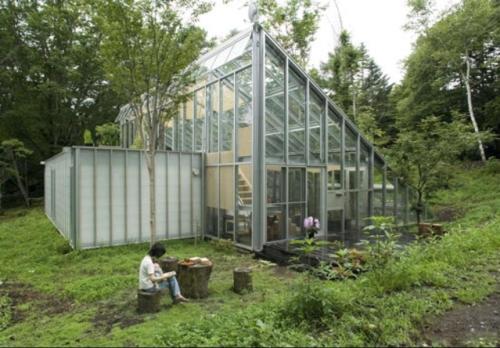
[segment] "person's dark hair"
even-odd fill
[[[155,242],[150,248],[148,252],[148,253],[151,257],[155,257],[158,258],[165,254],[166,250],[165,246],[161,243],[159,242]]]

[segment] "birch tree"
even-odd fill
[[[199,55],[205,44],[205,32],[194,25],[185,22],[193,23],[199,14],[208,9],[206,2],[193,0],[166,1],[144,0],[118,0],[101,2],[99,21],[104,33],[102,48],[106,69],[113,87],[128,97],[128,104],[138,125],[140,139],[143,145],[148,173],[150,214],[149,218],[150,234],[150,242],[154,243],[156,239],[155,168],[156,170],[155,155],[159,145],[159,130],[161,125],[177,113],[180,105],[186,98],[187,88],[194,80],[195,68],[188,68]]]

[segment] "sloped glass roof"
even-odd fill
[[[250,64],[252,59],[251,55],[252,39],[251,41],[252,28],[248,28],[242,32],[230,38],[201,57],[194,63],[200,67],[200,78],[207,74],[214,78],[220,77],[230,72]]]

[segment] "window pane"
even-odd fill
[[[373,184],[374,193],[373,197],[374,201],[373,207],[374,211],[373,210],[373,215],[383,215],[383,209],[384,205],[383,198],[383,184],[384,180],[383,173],[383,162],[377,157],[375,157],[374,172],[374,186]]]
[[[328,130],[328,161],[333,162],[336,156],[338,157],[341,150],[341,143],[342,123],[341,118],[330,109],[329,108],[327,124]]]
[[[302,168],[289,168],[289,202],[301,202],[305,201],[305,170]]]
[[[370,157],[370,150],[367,145],[362,142],[361,141],[360,152],[360,165],[359,169],[360,183],[360,189],[362,190],[366,190],[370,189],[369,185],[370,167],[371,158]]]
[[[406,219],[406,186],[399,180],[398,179],[397,194],[397,209],[396,220],[398,224],[404,224]]]
[[[218,139],[219,105],[219,87],[218,83],[214,83],[208,87],[208,96],[210,108],[209,113],[210,117],[209,124],[209,144],[207,158],[208,163],[218,163],[218,145]]]
[[[252,165],[238,165],[237,202],[237,216],[236,239],[238,243],[250,246],[252,245],[252,197],[253,195],[252,190],[253,186],[252,175]]]
[[[357,137],[353,130],[352,131],[349,127],[345,127],[346,132],[345,137],[345,167],[344,167],[346,175],[345,177],[348,190],[354,190],[358,188],[359,184],[358,182],[356,156],[357,158]]]
[[[357,206],[358,198],[358,192],[349,192],[347,195],[348,200],[347,201],[345,212],[345,237],[346,241],[357,241],[357,224],[358,210]]]
[[[279,203],[284,202],[284,198],[285,180],[284,182],[285,174],[285,169],[279,166],[275,166],[269,165],[267,167],[266,186],[267,184],[267,203]]]
[[[286,238],[285,223],[286,216],[285,211],[285,205],[281,205],[277,206],[267,206],[267,241],[272,241],[284,239]]]
[[[284,162],[284,121],[285,117],[284,100],[284,68],[285,64],[284,59],[269,46],[266,47],[265,72],[265,111],[266,143],[266,157],[267,161]]]
[[[334,240],[342,240],[342,218],[343,210],[330,210],[329,209],[327,219],[328,217],[328,226],[327,224],[328,231],[328,235],[332,237],[333,237]]]
[[[208,235],[214,236],[218,237],[218,196],[219,192],[218,185],[218,179],[219,171],[218,167],[207,167],[206,172],[206,213],[206,230]]]
[[[308,188],[307,215],[312,216],[319,219],[321,216],[321,168],[308,168],[307,172],[308,178]]]
[[[192,96],[186,103],[185,118],[183,127],[184,131],[183,142],[183,151],[192,151],[193,145],[192,147],[193,141],[193,128],[194,108],[194,104]]]
[[[221,163],[230,163],[234,161],[233,142],[234,116],[234,85],[233,76],[231,76],[223,80],[221,85],[222,91],[222,110],[220,122],[221,148]]]
[[[220,182],[222,183],[220,186],[220,223],[219,227],[220,233],[221,238],[234,240],[234,203],[235,199],[234,192],[234,168],[231,166],[220,167]]]
[[[165,140],[166,150],[172,151],[174,148],[174,135],[173,131],[174,119],[169,119],[165,124]]]
[[[385,215],[388,216],[394,216],[394,206],[395,208],[394,202],[395,194],[394,179],[394,175],[388,170],[387,169],[385,188],[386,188],[385,201]]]
[[[251,67],[238,73],[236,76],[238,92],[237,117],[238,122],[237,127],[237,135],[236,139],[238,147],[238,161],[243,161],[250,160],[252,152],[252,126],[253,122],[252,103],[252,71]]]
[[[305,217],[305,203],[299,204],[289,204],[289,238],[297,238],[305,236],[305,232],[303,224]]]
[[[194,137],[195,146],[194,151],[203,151],[205,142],[204,135],[204,125],[206,112],[205,103],[206,102],[205,89],[198,90],[195,94],[195,98],[196,102],[195,107],[196,116],[195,120]]]
[[[289,69],[289,91],[288,93],[289,97],[288,106],[289,112],[288,116],[289,118],[288,131],[289,151],[288,156],[289,162],[296,163],[305,163],[305,129],[306,85],[305,81],[298,76],[292,69]]]
[[[324,119],[324,109],[325,105],[324,101],[320,98],[314,90],[310,89],[309,117],[309,142],[310,162],[314,163],[318,163],[323,162],[323,153],[321,144],[322,132],[322,119]]]

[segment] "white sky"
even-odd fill
[[[407,13],[406,0],[337,0],[342,18],[344,29],[349,31],[355,44],[364,43],[368,51],[392,82],[398,83],[403,76],[402,63],[411,51],[411,46],[415,38],[413,33],[407,32],[402,29],[407,20]],[[216,0],[216,4],[213,10],[200,18],[200,25],[206,29],[210,37],[224,37],[233,29],[244,29],[250,26],[245,0],[234,0],[228,4],[223,4],[222,0]],[[336,38],[340,28],[337,12],[332,0],[321,0],[320,3],[328,5],[322,16],[316,38],[311,47],[310,60],[309,65],[318,67],[321,62],[327,59],[328,53],[332,51],[337,43]],[[442,10],[459,1],[457,0],[435,0],[437,9]]]

